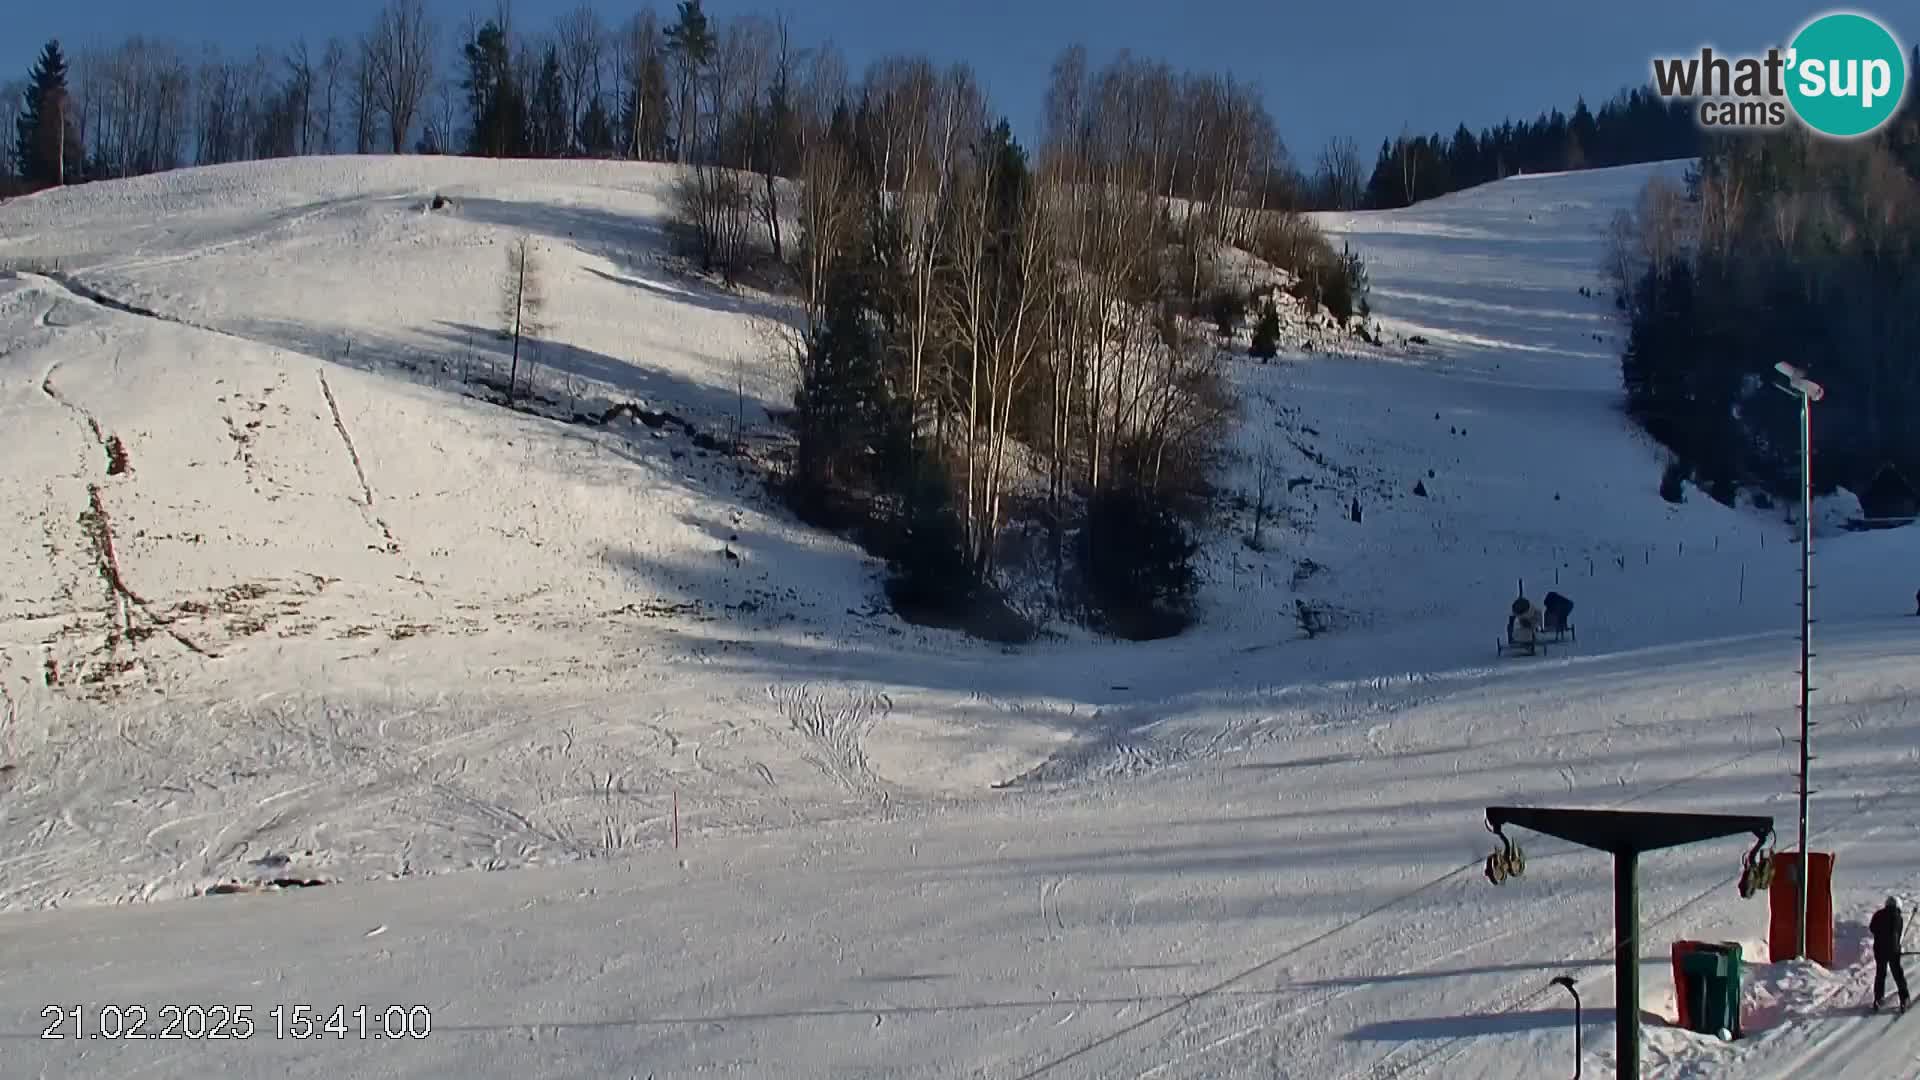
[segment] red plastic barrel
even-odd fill
[[[1770,961],[1777,962],[1796,955],[1796,926],[1800,857],[1797,852],[1775,852],[1772,861],[1773,878],[1769,886],[1770,926],[1769,937]],[[1831,969],[1834,962],[1834,921],[1832,897],[1832,879],[1835,856],[1829,852],[1810,852],[1808,856],[1810,884],[1807,903],[1807,957]]]

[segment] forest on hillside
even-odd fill
[[[680,4],[666,16],[645,5],[615,26],[584,3],[542,27],[516,21],[505,3],[489,16],[438,20],[423,0],[391,0],[363,33],[234,52],[142,33],[67,50],[54,41],[31,72],[0,82],[0,132],[10,136],[0,158],[0,195],[52,183],[112,179],[188,166],[311,154],[420,152],[512,157],[574,157],[683,162],[701,151],[692,134],[702,100],[729,101],[740,114],[725,151],[739,158],[762,135],[780,141],[802,94],[830,94],[859,84],[832,45],[796,41],[784,16],[707,17],[698,4]],[[1385,141],[1370,173],[1354,138],[1334,138],[1304,159],[1280,151],[1260,177],[1274,204],[1300,209],[1389,208],[1511,175],[1693,156],[1699,143],[1691,118],[1643,89],[1629,89],[1591,113],[1585,103],[1474,131],[1462,123],[1451,136],[1402,133]],[[672,32],[692,15],[713,27],[713,55],[693,58]],[[1257,86],[1225,76],[1239,94],[1260,96]],[[1174,84],[1174,97],[1200,88]]]
[[[199,164],[338,152],[593,158],[673,163],[675,238],[691,261],[726,284],[777,279],[800,297],[803,324],[778,345],[793,374],[796,455],[782,489],[803,516],[853,535],[890,561],[897,608],[1003,637],[1027,633],[1034,615],[1067,614],[1122,636],[1158,636],[1184,626],[1197,585],[1192,561],[1238,412],[1219,348],[1252,319],[1255,356],[1276,353],[1275,288],[1365,335],[1367,269],[1352,252],[1336,251],[1301,212],[1312,208],[1396,207],[1512,174],[1691,156],[1704,150],[1687,110],[1640,90],[1524,123],[1386,140],[1369,175],[1351,139],[1332,139],[1309,169],[1288,153],[1258,87],[1227,72],[1186,71],[1127,53],[1098,66],[1077,46],[1055,59],[1035,145],[1023,145],[970,66],[912,54],[882,56],[856,75],[832,46],[797,43],[783,17],[709,17],[699,0],[681,0],[668,19],[644,8],[615,28],[584,4],[544,28],[517,25],[506,8],[446,33],[420,0],[389,0],[365,34],[236,57],[141,36],[68,54],[49,42],[26,80],[0,91],[0,111],[15,135],[5,180],[18,189],[116,178]],[[1757,390],[1782,347],[1831,379],[1835,396],[1821,414],[1824,475],[1851,484],[1889,463],[1920,474],[1911,415],[1915,404],[1915,145],[1912,109],[1877,138],[1846,144],[1797,138],[1714,140],[1686,190],[1649,189],[1639,213],[1617,223],[1611,266],[1632,337],[1622,369],[1629,410],[1676,455],[1677,467],[1729,501],[1742,484],[1778,490],[1784,477],[1783,402]],[[1012,611],[1001,586],[1018,574],[1045,579],[1045,611]],[[1272,277],[1223,272],[1221,253],[1237,247]]]
[[[1393,209],[1516,174],[1578,170],[1693,157],[1699,153],[1701,138],[1691,102],[1663,99],[1646,88],[1625,89],[1595,113],[1580,99],[1569,116],[1556,108],[1531,121],[1509,122],[1474,133],[1463,123],[1450,136],[1403,134],[1384,141],[1364,189],[1330,182],[1335,175],[1354,175],[1346,165],[1337,166],[1324,155],[1310,190],[1316,204],[1331,209]]]
[[[183,165],[336,150],[413,149],[501,157],[607,157],[672,162],[672,237],[693,266],[727,285],[745,281],[793,290],[802,314],[795,329],[768,328],[793,376],[795,453],[779,488],[806,519],[854,536],[894,566],[889,591],[901,612],[1003,638],[1028,634],[1035,619],[1068,616],[1127,637],[1160,636],[1185,626],[1197,582],[1192,562],[1238,415],[1221,348],[1251,316],[1256,356],[1277,351],[1276,288],[1343,326],[1366,315],[1366,269],[1288,205],[1297,183],[1264,98],[1246,81],[1126,55],[1095,68],[1082,48],[1063,49],[1053,66],[1039,142],[1023,146],[971,67],[908,54],[879,58],[856,78],[831,47],[801,48],[780,18],[709,18],[698,0],[683,0],[666,23],[645,12],[611,34],[583,6],[544,36],[492,18],[466,29],[458,68],[436,77],[433,28],[418,0],[393,0],[363,40],[285,56],[187,66],[173,48],[134,38],[115,52],[83,53],[73,67],[55,43],[43,51],[16,122],[18,165],[38,182],[114,177]],[[1016,613],[1001,595],[1018,578],[1042,598]],[[1231,247],[1255,255],[1224,272],[1220,255]],[[513,335],[524,329],[517,287]]]
[[[1643,193],[1637,210],[1615,221],[1609,267],[1630,332],[1621,367],[1628,411],[1674,455],[1664,490],[1678,499],[1681,479],[1691,479],[1723,502],[1733,503],[1743,487],[1777,495],[1794,492],[1799,481],[1798,406],[1774,388],[1773,364],[1784,360],[1807,370],[1828,392],[1813,411],[1814,479],[1822,491],[1841,485],[1863,495],[1879,481],[1905,487],[1901,477],[1920,479],[1920,252],[1920,105],[1911,91],[1901,112],[1870,137],[1843,141],[1795,132],[1719,136],[1709,141],[1684,186],[1656,180]]]
[[[897,610],[1002,638],[1025,633],[997,586],[1008,578],[1045,581],[1051,605],[1113,635],[1141,638],[1175,633],[1187,623],[1195,590],[1195,536],[1214,509],[1212,483],[1229,451],[1239,412],[1222,347],[1260,300],[1253,352],[1273,355],[1274,285],[1344,323],[1365,313],[1365,267],[1272,197],[1281,144],[1259,99],[1228,79],[1125,57],[1097,69],[1072,47],[1053,65],[1041,141],[1031,153],[1016,140],[968,70],[912,62],[871,72],[859,99],[806,123],[796,170],[805,330],[793,339],[797,457],[786,491],[803,517],[854,532],[894,564],[889,591]],[[735,188],[740,172],[694,166],[680,197],[696,233],[753,199]],[[1231,247],[1256,254],[1270,275],[1251,281],[1219,259]]]

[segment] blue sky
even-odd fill
[[[1683,54],[1705,44],[1746,52],[1784,41],[1801,23],[1831,7],[1787,0],[1742,0],[1737,4],[1682,0],[1362,0],[1344,3],[1291,0],[917,0],[707,0],[713,15],[787,10],[802,44],[832,39],[857,73],[867,60],[889,51],[916,51],[973,62],[1001,110],[1024,132],[1032,131],[1051,60],[1065,44],[1083,42],[1097,60],[1123,47],[1185,67],[1226,70],[1260,85],[1288,147],[1305,162],[1330,135],[1353,135],[1369,159],[1382,138],[1408,124],[1416,131],[1450,130],[1461,120],[1476,128],[1570,104],[1582,93],[1594,104],[1627,83],[1645,82],[1654,54]],[[42,41],[56,35],[70,48],[140,32],[238,49],[358,31],[369,23],[381,0],[331,0],[323,5],[276,0],[76,0],[66,4],[20,3],[4,18],[8,36],[0,45],[0,78],[22,76]],[[578,0],[515,0],[515,22],[522,27],[545,25]],[[474,13],[491,12],[493,0],[428,0],[448,32]],[[1916,20],[1895,16],[1905,3],[1854,6],[1878,17],[1910,46]],[[610,23],[623,20],[642,5],[636,0],[592,3]],[[670,15],[673,0],[655,0],[656,11]]]

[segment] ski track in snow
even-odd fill
[[[0,345],[0,428],[15,432],[0,501],[23,510],[0,528],[0,908],[0,933],[15,991],[0,991],[0,1027],[30,1033],[38,1000],[112,1000],[127,971],[170,1000],[430,1000],[436,1037],[407,1047],[225,1045],[222,1068],[302,1075],[728,1075],[1526,1077],[1560,1073],[1570,1047],[1548,977],[1576,972],[1592,1008],[1610,1005],[1610,894],[1604,857],[1533,837],[1527,876],[1497,891],[1479,879],[1484,805],[1525,801],[1791,814],[1792,545],[1778,513],[1658,500],[1659,455],[1617,415],[1619,329],[1598,287],[1599,230],[1664,165],[1512,179],[1397,212],[1321,216],[1369,259],[1386,348],[1320,337],[1318,350],[1233,369],[1250,410],[1220,484],[1242,490],[1263,447],[1280,454],[1287,495],[1258,552],[1231,515],[1201,547],[1201,626],[1170,643],[1104,644],[1077,630],[1011,653],[876,617],[877,570],[849,544],[804,528],[693,432],[731,430],[768,453],[784,438],[762,415],[786,397],[752,322],[792,317],[783,301],[677,277],[660,255],[670,171],[622,164],[347,158],[223,166],[41,194],[1,210]],[[1842,923],[1883,894],[1920,888],[1911,802],[1915,624],[1886,593],[1914,563],[1912,529],[1820,539],[1820,844],[1840,854]],[[1764,1028],[1732,1047],[1649,1024],[1649,1076],[1901,1074],[1899,1039],[1819,1011],[1871,975],[1857,963],[1828,977],[1757,964]],[[1660,955],[1669,937],[1760,938],[1765,906],[1732,896],[1733,844],[1667,851],[1646,865],[1644,1007],[1671,1005]],[[534,358],[540,401],[511,411],[486,400],[506,363],[487,329],[505,242],[534,235],[553,275],[553,333]],[[1573,595],[1581,642],[1534,660],[1497,660],[1489,646],[1516,581]],[[80,1075],[206,1071],[201,1046],[97,1042]],[[112,907],[278,877],[331,882],[293,895]],[[1586,1075],[1611,1076],[1611,1028],[1588,1023]],[[72,1071],[74,1059],[30,1040],[18,1067]],[[215,950],[266,958],[248,968],[199,961]]]

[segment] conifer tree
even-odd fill
[[[569,131],[563,78],[557,49],[550,45],[545,54],[534,88],[531,105],[531,126],[535,153],[545,157],[564,156],[568,148]]]
[[[58,40],[49,40],[31,72],[23,109],[16,121],[15,155],[19,176],[30,184],[62,184],[80,171],[82,154],[76,125],[71,114],[67,83],[68,67]]]
[[[698,139],[699,87],[701,73],[713,62],[717,49],[717,41],[699,0],[681,0],[678,6],[678,19],[665,32],[667,51],[675,59],[680,87],[676,112],[680,123],[676,147],[682,164],[689,161]]]
[[[1277,355],[1280,325],[1277,309],[1272,301],[1268,300],[1263,306],[1253,334],[1250,350],[1251,356],[1267,361]]]
[[[527,153],[527,127],[526,106],[513,73],[510,47],[504,30],[491,20],[481,27],[463,49],[469,72],[462,84],[467,93],[472,128],[468,149],[471,154],[490,157],[517,157]]]

